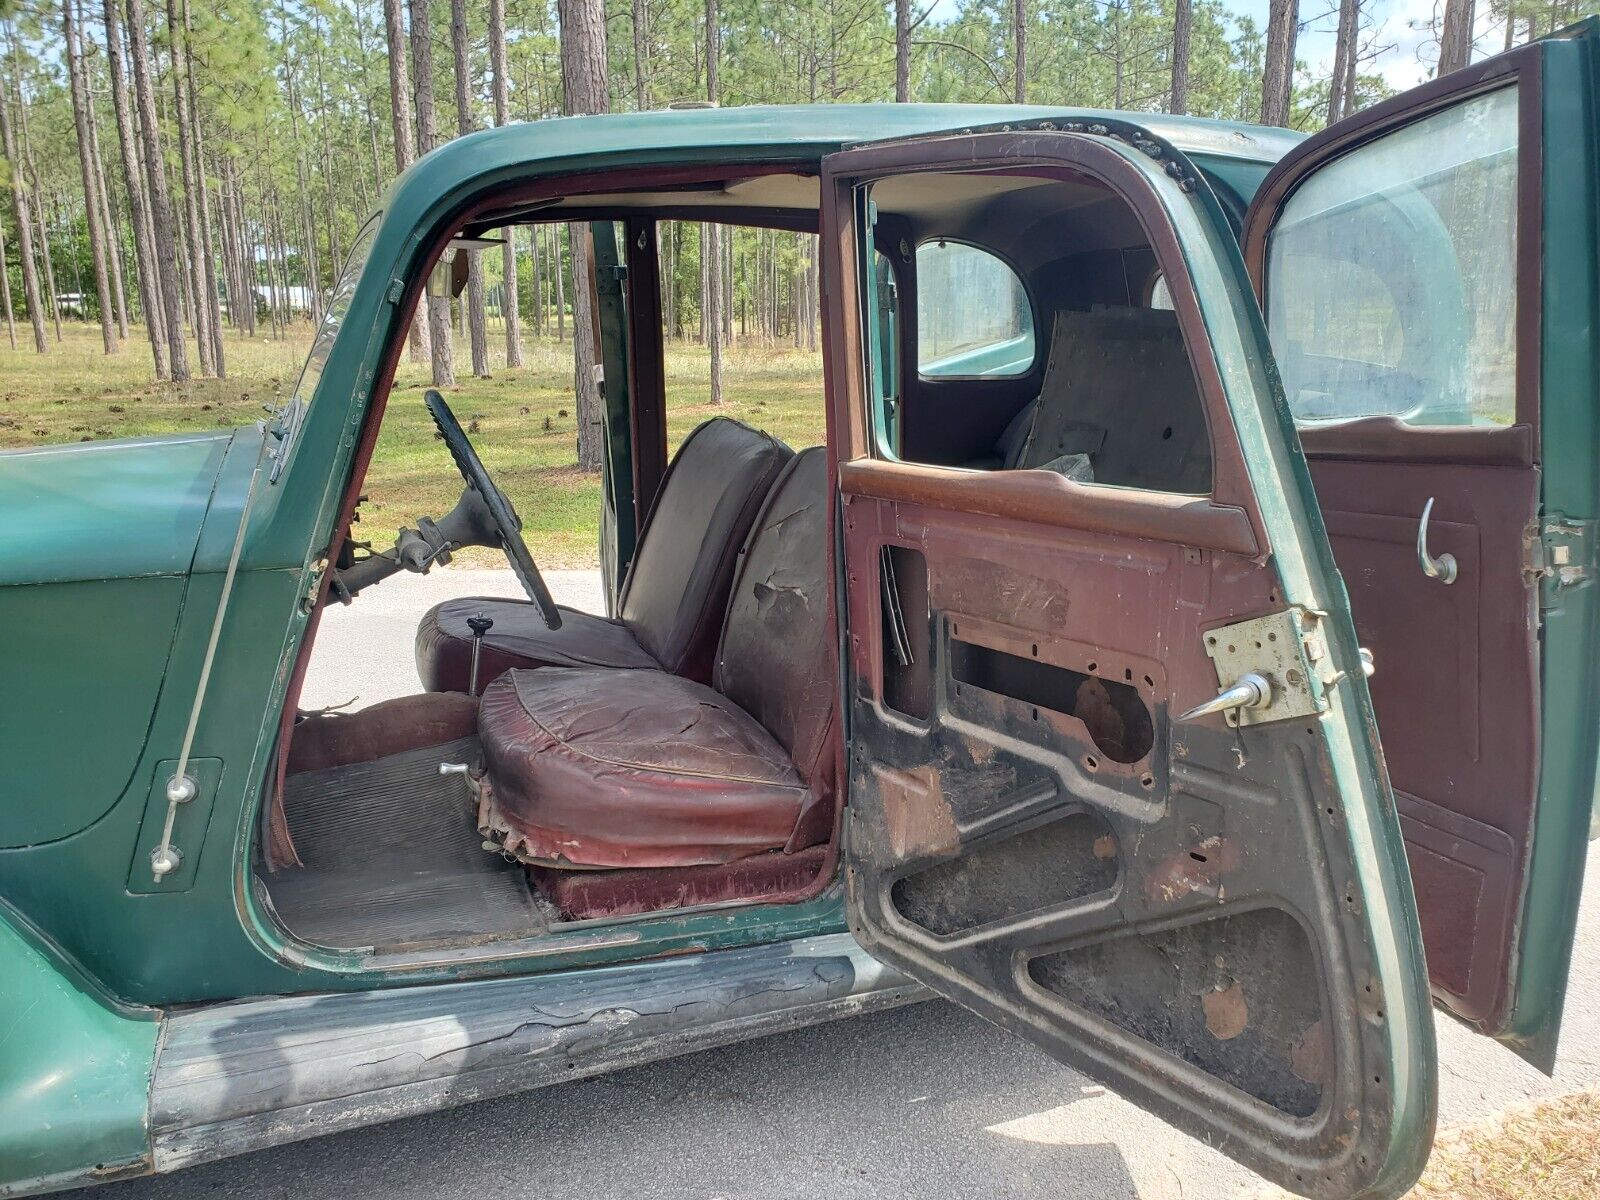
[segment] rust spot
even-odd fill
[[[871,771],[881,795],[891,852],[900,861],[931,855],[948,855],[958,850],[960,838],[951,809],[943,794],[938,771],[932,765],[909,769],[894,768],[873,764]]]
[[[1207,1030],[1218,1040],[1227,1041],[1239,1036],[1248,1026],[1248,1008],[1241,985],[1235,980],[1226,989],[1209,991],[1202,995],[1201,1002],[1205,1013]]]
[[[997,747],[991,742],[977,736],[966,736],[964,739],[970,756],[974,764],[981,765],[986,764],[992,761],[997,751]]]
[[[1107,833],[1096,838],[1092,847],[1095,858],[1104,860],[1114,858],[1117,853],[1117,842],[1114,835]]]
[[[1203,895],[1221,898],[1224,876],[1238,866],[1238,851],[1234,843],[1214,834],[1159,861],[1145,883],[1146,899],[1153,904],[1171,904],[1192,895]]]
[[[1307,1028],[1291,1049],[1290,1060],[1291,1069],[1295,1075],[1306,1082],[1325,1086],[1329,1081],[1332,1052],[1331,1038],[1325,1022],[1319,1019]]]

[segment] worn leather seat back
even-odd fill
[[[739,558],[712,687],[657,670],[512,670],[485,689],[478,721],[488,777],[478,812],[480,832],[522,860],[560,868],[681,867],[729,862],[782,848],[794,852],[826,841],[833,825],[833,775],[828,752],[837,690],[827,571],[830,511],[825,452],[819,447],[795,456],[772,487]]]
[[[479,679],[482,686],[508,670],[550,667],[603,667],[623,670],[660,669],[709,683],[739,551],[774,479],[794,455],[781,441],[736,421],[718,417],[703,423],[686,438],[668,469],[645,526],[620,599],[620,616],[612,619],[563,608],[563,627],[551,631],[531,603],[521,600],[466,597],[443,602],[426,613],[417,630],[415,653],[419,676],[428,691],[466,691],[469,686],[472,640],[468,618],[481,613],[495,622],[482,644]]]
[[[640,537],[638,548],[620,595],[619,616],[643,649],[670,672],[703,679],[709,677],[715,643],[725,615],[728,590],[740,549],[775,477],[793,455],[780,440],[729,418],[714,418],[697,427],[683,443],[665,475]]]
[[[788,753],[800,775],[810,781],[816,772],[836,700],[833,633],[828,610],[829,499],[825,448],[815,446],[797,455],[770,491],[767,502],[753,528],[734,581],[712,686],[760,723]]]
[[[1056,317],[1046,370],[1026,438],[1008,467],[1056,469],[1080,455],[1087,456],[1095,483],[1201,495],[1211,489],[1210,446],[1204,411],[1176,315],[1165,310],[1108,308],[1089,311],[1061,310]]]

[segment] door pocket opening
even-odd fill
[[[1154,727],[1150,710],[1132,682],[1101,677],[969,642],[952,636],[949,641],[951,678],[958,684],[968,685],[1081,720],[1098,750],[1115,763],[1134,764],[1149,756],[1154,744]]]

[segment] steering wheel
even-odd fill
[[[495,531],[512,569],[530,599],[539,611],[547,627],[552,630],[561,628],[562,618],[521,535],[521,521],[508,499],[494,483],[459,422],[439,392],[431,388],[425,392],[425,404],[458,469],[468,485],[480,495],[493,520]]]

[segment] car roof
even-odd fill
[[[625,166],[721,161],[742,162],[805,161],[863,143],[1038,123],[1135,126],[1192,158],[1200,167],[1258,164],[1263,171],[1304,138],[1289,130],[1205,118],[1034,105],[862,103],[858,104],[687,108],[541,119],[478,132],[448,142],[419,161],[391,186],[384,207],[412,200],[424,202],[473,178],[490,179],[537,165],[541,174]]]

